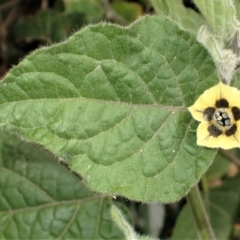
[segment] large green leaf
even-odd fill
[[[103,239],[123,239],[123,235],[117,228],[111,219],[110,208],[112,204],[110,198],[91,193],[83,185],[78,177],[68,171],[68,169],[57,162],[50,154],[36,146],[31,144],[22,142],[1,132],[0,177],[0,239]]]
[[[116,194],[140,201],[159,201],[168,202],[175,201],[185,195],[207,169],[215,156],[216,151],[196,146],[196,130],[197,124],[186,109],[204,90],[217,82],[217,76],[213,62],[203,47],[188,33],[181,30],[174,23],[164,18],[155,16],[142,18],[134,24],[127,28],[103,23],[95,26],[89,26],[74,35],[67,41],[49,48],[42,48],[30,55],[8,73],[0,87],[0,126],[18,134],[25,139],[39,143],[51,151],[62,160],[67,162],[72,169],[80,174],[91,189],[99,192]]]

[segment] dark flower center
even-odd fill
[[[220,111],[216,111],[213,116],[213,118],[219,125],[224,127],[227,126],[231,126],[231,120],[227,113],[228,112],[226,112],[222,110],[218,110]]]
[[[230,128],[225,132],[226,136],[230,136],[234,135],[237,131],[237,126],[238,125],[234,124],[230,127],[232,128]]]
[[[215,112],[215,108],[213,107],[209,107],[207,108],[203,111],[203,115],[205,120],[210,122],[212,119]]]
[[[215,106],[218,108],[228,108],[229,107],[229,103],[228,102],[225,98],[222,98],[220,99],[215,102]]]
[[[234,106],[233,108],[232,106],[232,113],[235,121],[236,121],[240,120],[240,109],[238,107]]]
[[[208,130],[210,136],[217,137],[221,135],[222,134],[224,134],[229,137],[236,134],[237,130],[237,126],[235,122],[239,120],[240,120],[240,108],[239,108],[235,106],[231,107],[230,108],[229,103],[226,99],[222,98],[215,102],[215,107],[208,107],[203,111],[203,115],[204,119],[210,123]]]
[[[216,127],[217,126],[211,125],[208,127],[208,131],[211,136],[216,137],[220,136],[222,133],[223,132]]]

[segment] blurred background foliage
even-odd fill
[[[0,77],[4,75],[11,66],[18,63],[20,59],[33,50],[44,45],[48,45],[65,40],[69,35],[88,24],[93,24],[102,21],[116,23],[122,25],[127,25],[134,21],[140,16],[146,14],[154,14],[150,0],[33,0],[0,0]],[[189,7],[193,7],[192,2],[189,0],[184,2],[185,6]]]
[[[122,25],[126,25],[132,22],[142,15],[152,11],[151,6],[148,0],[132,1],[127,1],[115,0],[111,1],[107,0],[34,0],[1,0],[0,3],[0,62],[0,77],[8,70],[11,65],[18,63],[20,59],[33,50],[44,45],[48,45],[65,40],[69,35],[88,24],[93,24],[102,21],[118,23]]]
[[[154,14],[150,0],[34,0],[0,0],[0,77],[4,76],[11,66],[15,65],[23,58],[32,51],[42,46],[47,46],[64,40],[77,30],[89,24],[94,24],[102,21],[106,22],[110,22],[126,26],[136,20],[139,16],[147,14]],[[154,204],[150,205],[126,201],[125,199],[118,198],[118,200],[124,203],[130,211],[133,218],[136,231],[142,234],[148,234],[163,239],[167,239],[171,236],[180,211],[186,202],[184,199],[176,203],[166,205]],[[226,178],[236,176],[239,172],[239,165],[237,166],[233,159],[237,160],[234,152],[223,151],[216,156],[216,160],[205,176],[200,184],[202,188],[206,187],[215,188],[219,187]],[[185,7],[191,8],[200,14],[190,0],[187,0],[182,2]],[[239,220],[236,220],[233,229],[236,237],[239,235]],[[227,159],[231,158],[231,164]]]

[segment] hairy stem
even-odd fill
[[[201,196],[199,190],[198,185],[195,185],[191,190],[187,196],[187,200],[189,204],[192,211],[193,215],[198,231],[199,239],[204,240],[215,240],[215,237],[206,212]]]

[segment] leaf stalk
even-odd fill
[[[195,185],[190,191],[187,196],[187,200],[191,210],[193,214],[199,237],[199,239],[204,240],[215,240],[214,232],[213,231],[205,208],[202,200],[198,186],[199,185]]]

